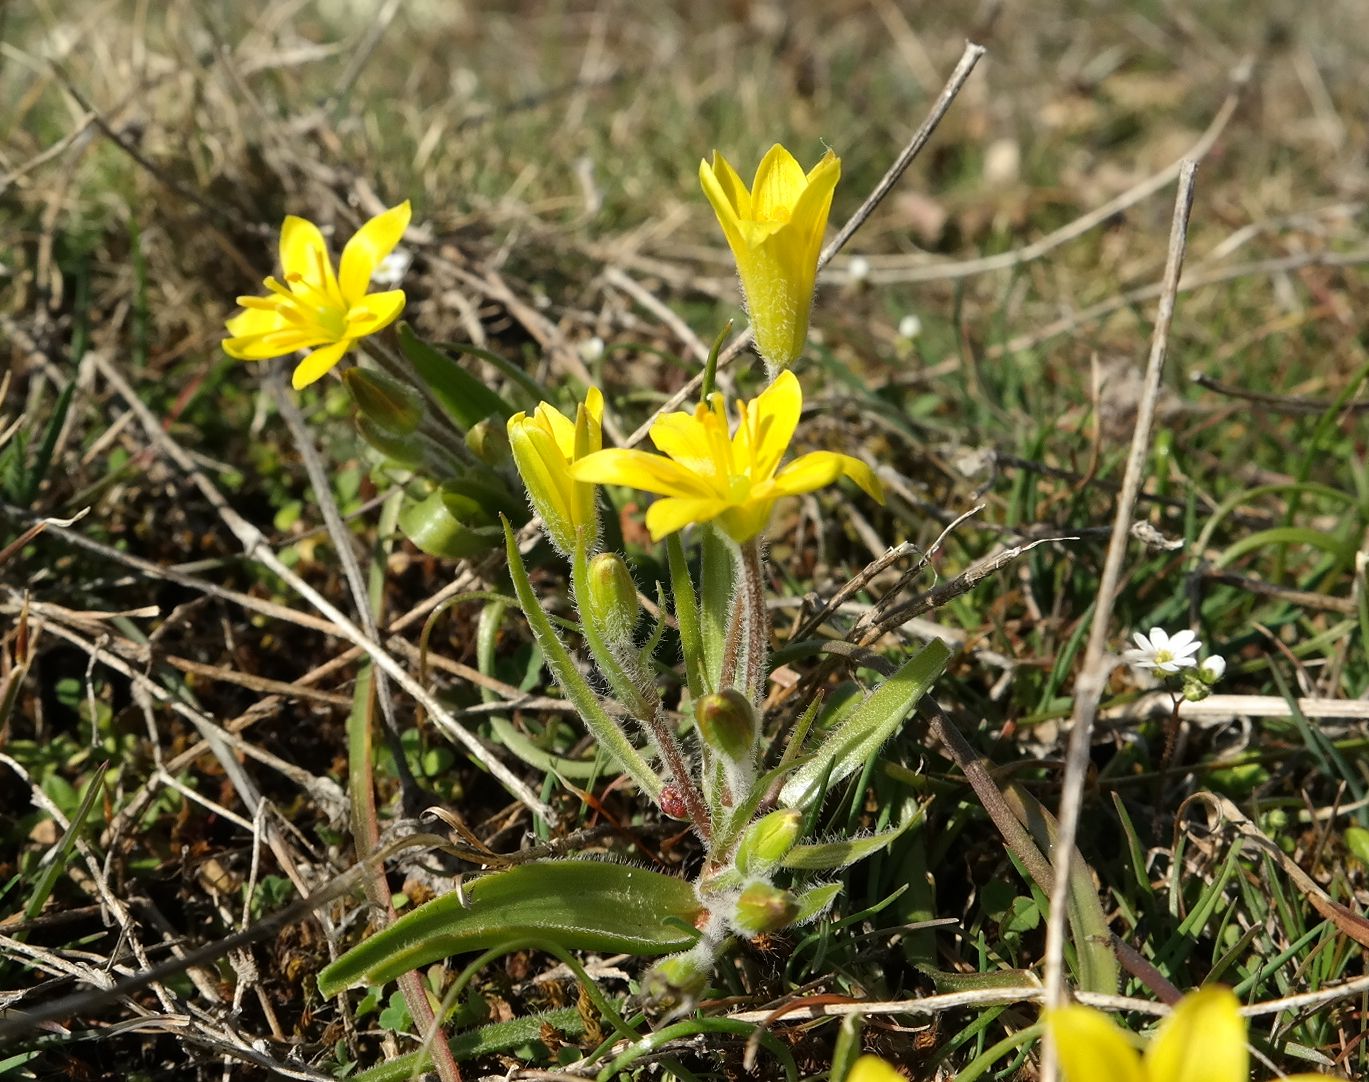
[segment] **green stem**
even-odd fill
[[[591,734],[625,773],[654,800],[658,800],[663,784],[661,778],[637,750],[619,724],[609,713],[577,668],[569,652],[552,626],[532,588],[513,530],[505,518],[506,552],[516,596],[551,673],[562,692],[571,702]]]
[[[744,665],[738,685],[758,705],[762,701],[769,657],[770,623],[765,597],[763,566],[759,538],[753,538],[739,545],[738,574],[742,593],[740,609],[744,612]]]
[[[588,589],[588,563],[587,546],[581,542],[577,547],[572,560],[572,590],[581,619],[581,627],[592,657],[617,697],[640,721],[666,767],[692,821],[706,839],[712,832],[706,805],[693,778],[678,742],[664,716],[664,709],[658,689],[647,674],[643,672],[638,658],[630,653],[631,644],[614,644],[606,637],[604,629],[592,618],[590,606],[585,603]]]

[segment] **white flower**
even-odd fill
[[[1222,655],[1213,654],[1204,659],[1198,667],[1198,674],[1206,684],[1213,685],[1224,676],[1227,666],[1227,662]]]
[[[867,280],[871,272],[871,264],[867,258],[858,255],[851,258],[848,263],[847,270],[851,282],[859,284]]]
[[[1149,637],[1137,631],[1132,636],[1137,648],[1126,653],[1125,660],[1136,667],[1153,670],[1166,674],[1173,674],[1196,665],[1195,655],[1202,645],[1193,631],[1185,629],[1171,637],[1163,629],[1156,627],[1151,629]]]
[[[898,334],[900,338],[910,341],[918,337],[922,330],[922,322],[916,314],[908,314],[901,319],[898,328]]]

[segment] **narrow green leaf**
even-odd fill
[[[459,429],[464,432],[480,421],[495,415],[505,420],[516,412],[503,398],[489,387],[487,383],[468,372],[454,359],[441,352],[415,334],[409,324],[402,322],[397,326],[401,348],[414,367],[420,380]]]
[[[691,698],[696,700],[703,694],[706,683],[706,668],[697,595],[689,571],[679,533],[673,533],[667,539],[667,550],[674,612],[682,645],[687,684]]]
[[[800,925],[823,915],[830,907],[842,890],[841,883],[832,883],[815,887],[800,893],[798,912],[793,921],[793,925]]]
[[[1089,867],[1076,848],[1069,863],[1069,882],[1067,916],[1077,961],[1079,987],[1084,991],[1113,994],[1118,990],[1120,978],[1119,964],[1110,944],[1110,932]],[[1044,853],[1055,854],[1058,825],[1054,817],[1023,787],[1013,784],[1002,789],[1004,798]]]
[[[544,1025],[565,1036],[578,1037],[585,1032],[585,1022],[578,1008],[568,1007],[548,1012],[489,1024],[457,1035],[449,1040],[449,1046],[455,1058],[462,1061],[516,1049],[541,1039]],[[420,1051],[388,1060],[351,1077],[351,1082],[404,1082],[421,1077],[432,1059]]]
[[[553,677],[566,697],[572,702],[584,723],[606,752],[639,787],[653,799],[658,799],[664,782],[636,749],[616,721],[611,717],[598,697],[582,675],[545,614],[533,590],[514,534],[508,522],[504,520],[505,541],[510,573],[517,597]]]
[[[717,530],[706,526],[702,529],[700,585],[700,630],[704,660],[703,689],[706,693],[717,690],[720,683],[727,630],[733,599],[734,562],[732,552]]]
[[[841,781],[872,759],[903,722],[944,669],[951,657],[951,650],[939,640],[933,638],[925,647],[866,697],[823,741],[811,760],[794,772],[781,791],[780,801],[790,807],[804,806],[816,798],[825,775],[829,785]]]
[[[643,868],[586,860],[562,860],[522,865],[483,876],[460,890],[435,898],[357,945],[321,972],[318,981],[321,993],[328,998],[357,983],[379,984],[452,955],[485,948],[522,935],[546,938],[568,949],[652,956],[686,950],[696,938],[686,930],[693,927],[701,908],[691,885],[685,880]]]
[[[24,909],[24,920],[32,920],[38,916],[56,884],[65,874],[68,861],[72,850],[98,797],[103,793],[103,779],[110,765],[107,760],[99,766],[88,785],[75,814],[70,818],[67,829],[44,864]],[[15,934],[20,938],[24,938],[22,931]]]
[[[782,861],[783,866],[790,869],[810,871],[824,871],[844,868],[873,854],[891,843],[901,835],[905,828],[899,827],[862,837],[854,837],[835,842],[796,845]]]
[[[32,502],[50,466],[58,437],[64,424],[72,399],[75,383],[73,379],[68,381],[59,394],[55,408],[48,422],[31,468],[27,471],[25,489],[21,503],[27,505]]]

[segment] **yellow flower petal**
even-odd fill
[[[554,439],[557,446],[564,457],[568,461],[574,457],[575,445],[575,423],[550,404],[543,401],[537,408],[535,416]]]
[[[867,1054],[858,1058],[843,1082],[907,1082],[906,1078],[880,1057]]]
[[[411,218],[411,203],[407,200],[364,223],[346,244],[341,258],[338,281],[342,296],[349,306],[357,304],[366,294],[373,272],[399,242]]]
[[[868,465],[850,456],[834,452],[816,451],[802,456],[781,470],[774,478],[775,487],[787,495],[797,495],[825,487],[843,476],[848,477],[879,503],[884,501],[882,486]]]
[[[805,248],[810,251],[815,264],[820,252],[835,188],[841,176],[840,159],[830,149],[808,175],[805,189],[796,201],[791,220],[802,229]]]
[[[702,416],[684,412],[675,412],[659,418],[652,427],[649,434],[657,449],[688,469],[702,476],[707,476],[720,468],[724,463],[719,462],[715,442],[710,436]],[[730,454],[726,462],[730,466]]]
[[[653,541],[658,541],[690,524],[701,524],[711,521],[728,508],[724,501],[714,498],[664,497],[654,501],[647,511],[645,521]]]
[[[1100,1011],[1080,1006],[1069,1006],[1046,1012],[1046,1021],[1057,1052],[1065,1082],[1147,1082],[1140,1055],[1133,1047],[1124,1031]]]
[[[272,333],[290,327],[289,321],[275,309],[247,308],[245,310],[227,320],[224,325],[232,338],[256,337]]]
[[[702,479],[681,465],[665,457],[635,450],[607,449],[590,455],[571,466],[571,474],[577,480],[605,484],[620,484],[663,495],[712,499],[716,498]]]
[[[1145,1056],[1146,1076],[1149,1082],[1249,1082],[1249,1054],[1246,1042],[1246,1023],[1239,1013],[1239,999],[1227,988],[1213,986],[1200,989],[1184,997],[1160,1027]]]
[[[773,145],[759,164],[751,190],[752,212],[750,217],[757,221],[790,221],[792,210],[807,183],[803,169],[788,150],[778,143]]]
[[[724,155],[715,149],[712,167],[712,172],[720,189],[723,193],[735,217],[744,219],[752,217],[752,200],[750,191],[743,180]]]
[[[287,280],[296,277],[321,288],[334,303],[341,301],[327,245],[318,227],[308,220],[289,214],[283,221],[279,244],[279,255],[282,272]]]
[[[740,261],[745,255],[747,240],[742,228],[743,222],[734,199],[735,190],[723,182],[719,175],[719,161],[733,179],[737,176],[723,158],[715,151],[715,164],[711,169],[706,161],[701,161],[699,173],[701,186],[713,209],[736,260]],[[745,201],[749,209],[750,196],[745,194]],[[743,195],[746,189],[741,188]]]
[[[314,350],[299,363],[292,376],[292,385],[295,390],[299,390],[318,380],[338,363],[353,343],[349,338],[325,345]]]
[[[787,451],[800,418],[802,407],[802,389],[792,371],[785,370],[753,401],[748,412],[752,424],[739,426],[736,441],[738,452],[754,463],[752,476],[771,477]]]
[[[601,425],[604,411],[604,398],[600,389],[591,385],[585,397],[585,407],[591,419],[596,426]]]
[[[346,314],[347,336],[355,338],[374,333],[391,324],[402,312],[406,302],[405,294],[401,289],[366,295],[358,304],[351,307]]]

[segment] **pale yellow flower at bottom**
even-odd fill
[[[236,298],[245,311],[225,322],[229,336],[221,343],[226,354],[241,360],[264,360],[310,349],[293,373],[292,384],[298,390],[312,383],[329,371],[359,339],[385,328],[399,316],[407,299],[401,289],[368,294],[372,274],[398,243],[411,218],[408,200],[367,221],[346,244],[336,272],[323,235],[314,223],[292,215],[285,218],[280,232],[279,255],[283,279],[265,278],[268,295]]]
[[[1239,1012],[1239,1001],[1231,990],[1213,985],[1186,995],[1161,1025],[1143,1054],[1136,1049],[1132,1036],[1099,1010],[1076,1005],[1046,1012],[1045,1017],[1066,1082],[1249,1082],[1249,1054],[1246,1041],[1247,1023]],[[1330,1076],[1305,1074],[1287,1077],[1286,1082],[1308,1082]]]

